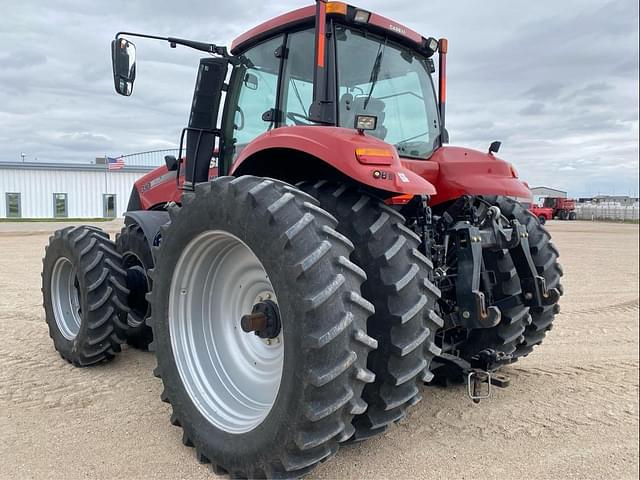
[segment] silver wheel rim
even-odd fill
[[[180,256],[171,281],[168,315],[171,344],[176,365],[187,393],[202,415],[213,425],[227,432],[237,434],[251,431],[265,420],[276,400],[281,381],[284,355],[283,332],[275,339],[266,340],[242,330],[240,324],[241,317],[251,312],[254,304],[267,299],[277,302],[275,291],[261,262],[244,242],[230,233],[216,230],[203,233],[191,240]]]
[[[55,320],[59,330],[66,339],[72,341],[77,335],[80,329],[81,321],[81,309],[78,291],[76,285],[77,279],[76,270],[71,261],[65,257],[60,257],[54,265],[51,281],[51,287],[52,303]]]

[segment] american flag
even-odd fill
[[[116,158],[106,157],[108,168],[108,170],[116,170],[124,168],[125,164],[123,156],[121,156]]]

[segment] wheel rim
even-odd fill
[[[245,333],[240,326],[240,320],[243,315],[251,312],[253,305],[267,298],[277,303],[275,291],[261,262],[244,242],[230,233],[216,230],[206,232],[191,240],[180,256],[171,281],[168,316],[172,350],[178,371],[188,395],[201,413],[215,426],[229,433],[243,433],[253,430],[266,418],[275,402],[280,386],[284,356],[284,337],[282,332],[274,339],[262,339],[252,333]]]
[[[54,265],[51,281],[51,287],[52,303],[55,320],[59,330],[66,339],[71,341],[76,337],[80,329],[81,321],[81,310],[77,272],[71,261],[65,257],[60,257]]]

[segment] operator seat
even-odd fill
[[[347,128],[354,128],[356,115],[373,115],[377,117],[377,123],[376,130],[366,132],[384,141],[388,131],[384,125],[386,104],[381,100],[374,97],[370,97],[366,110],[364,106],[367,96],[365,95],[360,95],[356,97],[349,93],[344,93],[341,98],[339,107],[340,111],[340,126]]]

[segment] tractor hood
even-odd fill
[[[517,177],[517,173],[512,164],[491,154],[463,147],[445,146],[436,150],[429,160],[402,159],[402,163],[408,168],[427,180],[436,187],[437,193],[431,198],[431,204],[435,205],[467,194],[474,195],[505,195],[526,202],[530,201],[531,195],[528,186]]]

